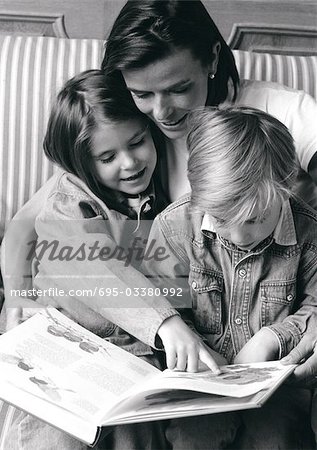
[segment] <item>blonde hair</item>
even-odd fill
[[[233,107],[222,109],[207,107],[192,112],[189,117],[190,130],[187,140],[187,145],[189,150],[188,171],[188,176],[192,191],[191,202],[192,211],[207,213],[229,225],[241,223],[250,217],[256,205],[261,212],[260,219],[275,200],[279,199],[283,201],[292,195],[292,190],[298,170],[293,140],[286,126],[270,115],[256,109],[243,107]]]

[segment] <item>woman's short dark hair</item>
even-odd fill
[[[233,55],[206,9],[200,0],[128,0],[115,21],[107,41],[105,53],[101,69],[106,73],[117,72],[117,77],[122,79],[121,71],[141,68],[169,55],[176,49],[189,49],[192,53],[193,57],[199,60],[204,66],[211,62],[212,50],[213,45],[218,42],[221,44],[217,72],[214,80],[209,80],[209,97],[206,104],[216,105],[226,100],[228,93],[228,80],[232,81],[236,95],[239,78]]]
[[[88,70],[77,75],[68,81],[59,93],[51,111],[44,141],[44,150],[47,157],[65,170],[74,174],[84,181],[97,196],[102,189],[96,178],[92,164],[91,147],[91,134],[99,121],[119,122],[131,119],[149,120],[136,107],[128,91],[111,76],[105,76],[101,70]]]

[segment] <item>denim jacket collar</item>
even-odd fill
[[[261,248],[263,243],[266,248],[268,243],[267,240],[273,238],[275,242],[279,245],[286,246],[295,245],[297,241],[295,226],[291,207],[289,199],[288,201],[283,202],[280,216],[276,227],[273,233],[270,237],[266,239],[260,244]],[[206,213],[203,217],[201,228],[202,233],[206,235],[210,238],[216,237],[216,232],[215,228],[213,224],[212,217]],[[220,237],[221,242],[225,245],[231,244],[226,240]]]
[[[273,236],[277,244],[285,246],[296,245],[297,243],[297,239],[296,232],[293,215],[289,199],[282,204],[282,209],[280,217],[277,225],[274,231]]]

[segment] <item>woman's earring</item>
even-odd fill
[[[215,78],[215,74],[213,73],[209,73],[208,76],[210,79],[214,79]]]

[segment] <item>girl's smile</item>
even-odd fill
[[[144,169],[143,169],[135,174],[135,175],[130,176],[127,178],[125,178],[121,179],[121,181],[126,182],[137,182],[145,175],[146,169],[145,167]]]

